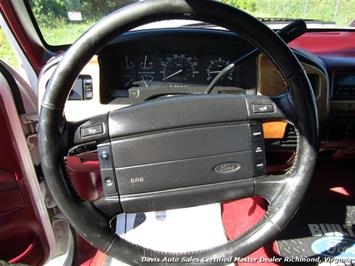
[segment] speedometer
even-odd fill
[[[188,56],[184,54],[175,54],[171,56],[162,57],[160,63],[161,66],[160,71],[160,80],[168,82],[174,82],[181,83],[179,82],[190,83],[200,83],[200,78],[199,63],[197,57]]]

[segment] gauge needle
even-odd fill
[[[146,67],[147,59],[147,55],[145,55],[144,64],[143,69],[147,68]]]
[[[145,85],[145,87],[149,88],[148,87],[148,85],[143,75],[142,78],[142,79]]]
[[[127,55],[125,58],[126,63],[126,67],[129,68],[129,63]]]
[[[217,74],[221,72],[222,71],[208,71],[208,73],[213,74]]]
[[[162,79],[165,80],[166,80],[172,77],[181,73],[182,71],[183,73],[183,69],[181,69],[172,74]]]

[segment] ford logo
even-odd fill
[[[235,162],[229,162],[227,163],[222,163],[215,166],[214,169],[215,172],[221,174],[228,174],[233,173],[237,171],[241,168],[241,165],[239,163]]]
[[[311,245],[311,248],[314,253],[327,257],[332,257],[352,259],[355,258],[355,240],[343,237],[344,236],[330,236],[328,237],[324,237],[317,240]]]

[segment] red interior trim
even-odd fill
[[[9,181],[9,184],[3,184],[0,186],[9,188],[0,192],[1,205],[0,218],[0,258],[9,261],[14,261],[21,263],[32,265],[41,265],[47,258],[49,254],[49,246],[42,225],[37,216],[32,204],[28,189],[28,183],[23,177],[24,175],[18,159],[18,152],[15,146],[9,121],[4,104],[4,99],[0,96],[0,128],[2,129],[0,132],[0,168],[6,176],[0,179],[5,182]]]
[[[15,1],[0,1],[0,9],[13,34],[17,40],[24,53],[29,60],[35,72],[39,74],[42,68],[45,63],[46,54],[47,54],[46,50],[33,40],[33,36],[30,36],[28,32],[26,32],[19,18],[17,13],[16,13],[13,5],[17,2]]]
[[[308,32],[291,42],[289,43],[289,47],[302,49],[314,53],[318,55],[330,55],[350,57],[351,56],[355,56],[355,31],[322,31],[320,32]]]
[[[9,259],[9,263],[17,263],[21,261],[27,256],[31,253],[30,252],[34,249],[34,243],[30,243],[26,249],[24,251],[14,258],[10,260]]]

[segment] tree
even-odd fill
[[[52,24],[55,20],[62,19],[66,17],[66,0],[28,0],[29,3],[32,9],[32,11],[38,22],[38,23],[48,25]]]
[[[134,0],[28,0],[28,1],[37,20],[41,25],[48,25],[55,26],[60,21],[67,21],[67,11],[78,11],[82,12],[84,20],[96,20],[113,11],[121,7],[130,3],[135,2]]]

